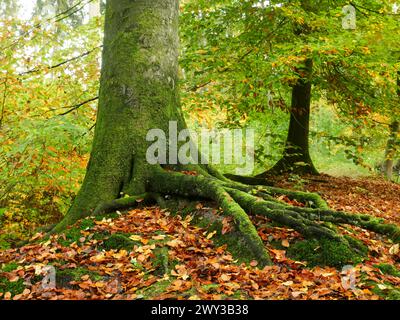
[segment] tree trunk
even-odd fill
[[[400,123],[397,121],[395,121],[391,124],[390,129],[390,136],[388,140],[386,149],[385,154],[385,159],[383,167],[385,177],[389,180],[391,180],[393,176],[394,159],[397,149],[396,147],[397,137],[399,133],[400,129]]]
[[[65,219],[74,220],[92,213],[99,204],[119,198],[126,194],[139,194],[145,191],[144,171],[146,166],[145,159],[147,147],[146,140],[147,132],[154,128],[163,129],[167,134],[169,121],[178,121],[180,128],[185,127],[179,107],[178,85],[178,16],[179,12],[178,1],[172,0],[137,1],[120,0],[107,2],[106,21],[97,121],[91,155],[83,185]]]
[[[300,77],[296,85],[293,86],[292,95],[290,124],[287,138],[282,158],[276,163],[274,167],[267,172],[269,174],[278,174],[288,172],[303,174],[318,174],[309,153],[309,131],[311,100],[311,95],[312,85],[310,81],[312,75],[313,63],[312,59],[307,59],[304,64],[304,67],[298,69],[297,71]],[[259,178],[265,177],[266,172],[256,177]]]
[[[225,177],[238,182],[253,185],[271,185],[274,184],[266,179],[271,176],[284,173],[310,174],[319,175],[315,167],[309,153],[309,129],[311,105],[311,93],[312,87],[311,80],[313,68],[313,63],[312,59],[306,59],[303,67],[296,70],[300,77],[297,83],[292,88],[291,114],[288,134],[282,157],[272,168],[254,177],[247,177],[231,174],[226,174]]]
[[[400,130],[400,122],[396,120],[391,123],[390,128],[390,135],[387,144],[385,152],[385,159],[383,165],[383,171],[385,176],[388,180],[392,180],[393,176],[394,162],[394,158],[397,151],[398,137]],[[400,71],[397,71],[397,94],[400,99]],[[400,159],[399,162],[400,164]]]

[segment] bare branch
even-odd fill
[[[95,97],[85,101],[73,106],[68,107],[69,109],[69,110],[65,112],[58,115],[59,116],[63,116],[73,112],[74,111],[87,104],[91,102],[95,101],[99,99],[98,95],[97,97]]]

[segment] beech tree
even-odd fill
[[[325,101],[336,107],[337,113],[354,123],[355,127],[371,120],[371,114],[395,115],[397,102],[395,95],[393,79],[396,68],[398,46],[391,35],[398,30],[398,20],[393,12],[393,1],[352,1],[350,7],[347,1],[310,1],[306,0],[292,1],[223,1],[216,0],[205,2],[189,1],[190,7],[184,14],[185,24],[183,33],[191,44],[183,59],[191,87],[207,93],[207,98],[227,112],[229,121],[234,125],[243,126],[267,111],[270,115],[274,109],[280,108],[290,113],[289,129],[285,139],[280,158],[272,167],[265,166],[265,170],[254,179],[231,175],[227,177],[240,181],[258,183],[270,175],[284,172],[317,174],[316,169],[310,156],[309,141],[311,102]],[[260,158],[271,158],[267,148],[260,148]],[[358,163],[356,157],[352,157],[353,162]]]
[[[227,245],[232,253],[246,261],[257,260],[260,266],[272,263],[261,239],[248,215],[263,215],[276,222],[296,230],[306,238],[327,239],[338,244],[338,248],[357,251],[362,250],[360,244],[352,238],[339,235],[331,224],[340,223],[355,225],[384,234],[399,240],[400,234],[398,226],[386,224],[372,216],[332,211],[317,194],[298,192],[263,186],[251,186],[229,180],[208,165],[192,163],[150,164],[146,156],[147,151],[152,142],[148,140],[148,132],[153,129],[163,130],[167,136],[175,134],[170,131],[170,121],[176,121],[179,131],[187,128],[180,106],[178,68],[179,42],[178,24],[180,8],[178,0],[108,0],[106,6],[105,31],[97,121],[91,155],[83,185],[66,216],[52,231],[58,232],[84,217],[130,208],[144,202],[155,203],[165,207],[172,206],[178,202],[205,199],[213,201],[221,210],[222,216],[213,213],[200,217],[208,228],[216,231],[216,242]],[[304,203],[306,207],[293,207],[276,199],[274,195],[285,195]],[[229,218],[230,228],[223,231],[222,220],[225,216]],[[171,149],[166,156],[168,160],[174,151],[169,139]]]

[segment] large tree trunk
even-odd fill
[[[145,159],[147,147],[146,136],[148,131],[155,128],[163,129],[167,134],[169,121],[178,121],[183,128],[184,125],[179,107],[178,85],[178,18],[179,12],[178,1],[172,0],[136,1],[121,0],[117,1],[108,1],[106,12],[106,21],[98,113],[91,157],[82,187],[68,214],[66,219],[84,216],[91,212],[100,204],[120,197],[124,194],[139,194],[145,191],[144,181],[141,180],[146,166]]]
[[[180,107],[178,91],[178,57],[179,43],[178,30],[179,0],[107,0],[104,47],[97,122],[91,155],[83,185],[66,216],[51,232],[61,231],[79,219],[91,215],[101,214],[132,207],[142,200],[154,201],[161,205],[169,205],[169,199],[205,199],[213,201],[219,209],[205,214],[191,212],[200,223],[216,233],[213,239],[218,244],[226,244],[229,250],[243,261],[257,260],[260,267],[271,263],[267,250],[247,214],[258,214],[291,227],[307,237],[321,237],[349,245],[347,240],[321,221],[347,223],[365,226],[395,237],[399,233],[396,227],[373,223],[373,218],[353,214],[337,213],[328,210],[326,203],[316,194],[289,191],[259,186],[255,188],[228,180],[209,166],[196,164],[189,165],[181,163],[150,163],[145,156],[151,143],[146,140],[149,130],[160,129],[167,134],[177,134],[169,131],[169,121],[178,122],[178,130],[186,128]],[[272,196],[283,194],[308,204],[313,204],[313,208],[295,208],[277,200]]]

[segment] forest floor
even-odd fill
[[[255,217],[253,221],[273,260],[274,266],[259,269],[255,261],[247,265],[239,263],[223,248],[213,244],[213,234],[191,224],[191,214],[183,218],[156,207],[146,207],[102,217],[85,219],[62,234],[43,241],[41,233],[32,238],[32,243],[20,248],[0,251],[0,299],[216,299],[400,299],[400,246],[377,234],[356,227],[340,226],[339,232],[359,238],[369,249],[369,256],[348,271],[330,266],[314,266],[322,261],[329,264],[329,257],[323,257],[318,245],[309,244],[309,260],[295,258],[299,243],[305,243],[300,235],[295,231],[275,225],[263,217]],[[373,178],[336,178],[323,175],[317,178],[307,177],[280,177],[276,179],[277,186],[319,192],[333,209],[372,214],[393,223],[400,224],[400,185]],[[56,286],[47,286],[43,278],[46,273],[51,275],[55,271]],[[196,210],[215,210],[207,203],[199,203]],[[282,196],[280,200],[300,205]]]

